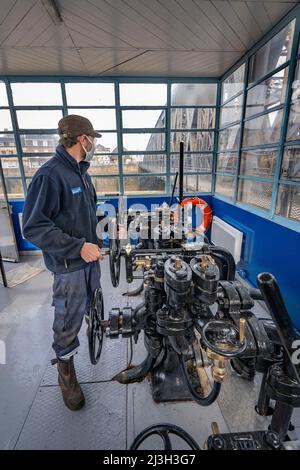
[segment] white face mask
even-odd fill
[[[92,147],[89,151],[87,151],[83,144],[81,144],[83,149],[85,152],[85,161],[90,162],[92,159],[94,155],[95,151],[95,146],[94,142],[90,140],[88,136],[86,136],[87,140],[91,143]]]

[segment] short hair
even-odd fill
[[[60,135],[59,144],[66,148],[69,148],[77,144],[77,136],[75,137],[67,136],[66,138],[64,135]]]

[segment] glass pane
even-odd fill
[[[17,158],[1,158],[2,166],[4,175],[7,177],[20,177],[20,172],[19,163]]]
[[[124,179],[124,188],[125,194],[144,194],[155,193],[160,194],[165,193],[165,188],[166,180],[165,176],[125,176]]]
[[[184,154],[184,172],[194,173],[199,172],[212,172],[212,166],[213,154]],[[179,154],[174,154],[176,155],[171,155],[171,172],[173,173],[179,171]]]
[[[278,67],[287,61],[290,57],[295,23],[295,19],[280,31],[272,38],[251,57],[249,65],[249,84],[254,82],[265,75],[272,70]]]
[[[165,150],[165,133],[137,133],[129,134],[123,133],[123,147],[124,151],[148,151]]]
[[[15,139],[13,134],[0,134],[0,154],[8,155],[11,154],[16,154],[17,152],[15,143]]]
[[[238,201],[244,203],[253,205],[259,207],[263,209],[270,209],[272,194],[272,190],[273,186],[272,183],[268,183],[252,180],[239,179],[238,197]]]
[[[273,178],[274,174],[278,152],[278,149],[262,149],[260,150],[256,150],[246,151],[242,152],[240,170],[240,174],[243,175],[255,176],[267,178]]]
[[[20,129],[57,129],[59,120],[62,118],[62,112],[58,110],[22,110],[17,112],[18,124]]]
[[[223,130],[219,132],[219,140],[218,144],[219,150],[226,150],[237,149],[239,145],[240,135],[240,125],[237,125],[230,127]]]
[[[20,135],[22,147],[24,153],[49,153],[54,152],[58,144],[59,137],[55,134],[26,134],[26,135]]]
[[[297,181],[300,181],[300,145],[290,147],[285,147],[281,171],[281,179],[285,179]]]
[[[212,179],[211,175],[203,175],[184,175],[183,180],[183,189],[184,193],[188,194],[192,194],[197,193],[197,194],[206,193],[211,193],[211,183]],[[178,196],[179,188],[179,183],[177,179],[177,182],[174,194]],[[171,188],[172,190],[175,180],[175,176],[171,175]]]
[[[217,159],[217,171],[229,173],[235,173],[236,169],[237,161],[237,153],[227,152],[225,153],[219,153]]]
[[[68,114],[73,114],[83,116],[90,120],[95,130],[112,130],[116,129],[116,114],[115,109],[84,109],[68,108]]]
[[[181,84],[183,83],[171,84],[171,106],[196,106],[200,105],[207,106],[211,105],[214,106],[216,105],[217,84],[199,83],[191,83]]]
[[[114,83],[65,83],[66,90],[67,102],[69,106],[115,106],[115,98]]]
[[[215,193],[220,194],[229,198],[233,198],[234,190],[234,179],[232,176],[228,176],[216,175],[215,189]]]
[[[164,173],[166,170],[166,154],[157,154],[151,155],[123,155],[123,172],[126,173]]]
[[[18,106],[31,105],[62,105],[61,88],[60,84],[56,83],[11,83],[14,105]]]
[[[242,64],[239,68],[234,71],[227,79],[223,81],[222,86],[222,103],[223,103],[228,100],[233,96],[242,91],[244,86],[244,80],[245,64]]]
[[[98,177],[92,176],[93,185],[94,185],[97,195],[98,196],[115,195],[119,194],[119,179],[116,175],[116,177]]]
[[[288,126],[286,140],[296,140],[300,139],[300,80],[300,61],[298,61],[297,67],[295,75],[295,79],[292,85],[293,90],[290,108]]]
[[[1,178],[0,180],[0,202],[3,202],[6,198],[4,196],[4,189],[3,184]]]
[[[172,108],[171,111],[171,128],[176,129],[210,129],[215,127],[215,108]]]
[[[165,110],[127,110],[122,112],[122,120],[123,128],[165,128]]]
[[[213,151],[214,141],[214,133],[206,131],[200,131],[196,132],[171,132],[171,152],[179,152],[180,142],[183,141],[184,143],[184,151],[186,152],[209,151]]]
[[[32,177],[41,166],[48,161],[51,157],[39,156],[36,156],[32,157],[23,157],[22,162],[23,160],[23,165],[26,177]]]
[[[277,214],[295,221],[300,221],[300,187],[298,186],[283,185],[279,185],[278,197],[277,198],[276,214]]]
[[[92,175],[102,175],[119,174],[118,161],[118,155],[106,155],[103,154],[99,155],[95,155],[90,163],[89,173]]]
[[[120,84],[120,104],[123,106],[157,106],[161,105],[165,106],[167,101],[167,84],[144,84],[132,83],[130,84]]]
[[[249,117],[258,113],[264,112],[273,107],[284,103],[286,95],[288,72],[290,67],[287,67],[282,70],[273,75],[273,76],[257,85],[248,91],[247,97],[246,112],[246,117]]]
[[[4,82],[0,81],[0,107],[3,106],[8,106],[8,101],[7,96],[6,87]]]
[[[298,103],[291,104],[290,108],[288,125],[286,137],[286,141],[299,140],[300,140],[300,99]]]
[[[19,178],[5,178],[5,183],[9,199],[23,199],[24,197],[24,193],[23,189],[22,180]]]
[[[241,118],[242,111],[243,95],[239,95],[239,96],[235,98],[229,102],[221,108],[220,117],[220,127],[224,127],[224,126],[229,124],[240,120]]]
[[[244,126],[243,147],[272,143],[270,144],[279,142],[282,123],[283,114],[283,110],[278,110],[250,120],[245,122]]]
[[[102,133],[102,137],[101,138],[97,138],[96,145],[96,154],[102,154],[102,153],[106,154],[113,153],[118,153],[117,134],[115,133]]]
[[[13,129],[11,119],[10,112],[11,111],[2,109],[1,111],[0,109],[0,131],[12,131]]]
[[[184,176],[183,180],[183,188],[184,192],[189,193],[195,193],[199,194],[204,193],[211,192],[211,185],[212,179],[211,175],[200,175],[196,174],[198,175],[190,175]]]

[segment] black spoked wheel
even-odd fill
[[[197,340],[192,346],[192,355],[187,358],[181,354],[180,359],[180,364],[186,384],[194,400],[202,406],[208,406],[214,402],[218,396],[221,388],[221,384],[214,381],[211,383],[207,376],[205,368],[201,367],[202,357],[202,352]]]
[[[135,439],[130,448],[130,450],[137,450],[145,440],[151,436],[156,435],[160,436],[164,444],[164,450],[172,450],[172,444],[170,439],[170,435],[174,435],[180,438],[193,450],[201,450],[199,446],[195,440],[183,429],[175,425],[166,423],[160,424],[151,426],[142,431]]]
[[[92,302],[89,313],[88,337],[89,347],[89,352],[90,360],[93,365],[97,364],[100,358],[102,348],[104,332],[101,322],[104,320],[104,313],[103,296],[101,288],[99,288],[94,291]]]
[[[118,287],[120,276],[121,253],[120,246],[120,241],[118,238],[117,222],[115,218],[111,222],[110,238],[109,249],[109,257],[110,269],[111,281],[114,287]]]

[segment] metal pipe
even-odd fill
[[[267,393],[267,372],[263,374],[262,382],[261,383],[259,395],[257,404],[256,409],[257,413],[261,416],[268,416],[269,412],[270,398]]]
[[[139,365],[133,367],[120,372],[111,379],[113,381],[117,381],[122,384],[126,384],[130,383],[139,382],[145,378],[152,368],[157,358],[153,358],[148,354],[144,361]]]
[[[144,287],[144,283],[142,281],[142,284],[134,290],[132,291],[125,292],[121,295],[123,296],[132,297],[137,296],[143,291]]]
[[[180,143],[179,168],[179,203],[181,203],[183,199],[183,185],[184,167],[184,143],[182,140]]]
[[[169,205],[171,207],[173,203],[174,195],[177,183],[178,176],[178,172],[176,172],[175,179],[173,184],[172,193]]]
[[[4,287],[8,287],[8,286],[5,270],[3,261],[1,251],[0,252],[0,268],[2,276],[3,284]]]
[[[279,437],[282,441],[286,438],[291,420],[292,415],[294,408],[287,404],[277,401],[275,407],[271,422],[270,429],[278,433]]]
[[[186,383],[187,386],[193,398],[196,402],[202,406],[208,406],[212,404],[217,398],[220,392],[221,388],[221,383],[215,382],[214,380],[212,387],[212,388],[208,396],[204,397],[200,395],[200,394],[196,392],[192,383],[185,365],[184,357],[182,354],[180,357],[180,363],[181,367]]]
[[[215,246],[209,246],[207,250],[207,253],[211,253],[216,255],[224,260],[227,265],[227,280],[230,281],[234,281],[235,277],[236,266],[235,263],[234,259],[231,253],[227,250],[221,247]]]
[[[249,288],[249,294],[252,299],[257,300],[264,300],[264,298],[260,290],[258,289],[253,288]]]

